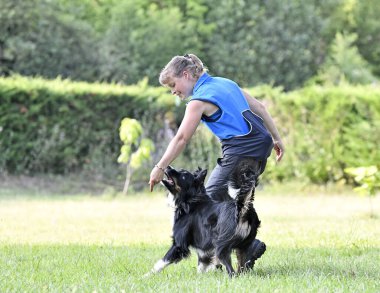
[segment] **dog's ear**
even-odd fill
[[[205,179],[207,174],[207,169],[204,170],[200,169],[199,168],[199,172],[197,174],[196,178],[195,178],[198,184],[204,184]]]

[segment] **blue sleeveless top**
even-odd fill
[[[253,157],[257,159],[266,159],[270,154],[273,147],[272,137],[264,126],[262,118],[252,112],[245,97],[240,88],[236,83],[228,79],[217,77],[212,77],[205,72],[198,80],[194,87],[191,100],[198,100],[211,103],[217,106],[219,110],[211,116],[207,116],[203,115],[202,122],[221,140],[223,155],[239,155]]]

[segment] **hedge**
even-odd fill
[[[74,82],[59,79],[53,80],[47,80],[39,78],[32,79],[19,76],[8,78],[0,78],[0,170],[10,173],[64,173],[81,170],[87,165],[91,165],[95,159],[99,162],[98,167],[109,162],[115,163],[120,147],[118,131],[121,119],[125,117],[135,117],[140,120],[166,112],[175,107],[174,98],[165,89],[148,87],[145,82],[132,86],[124,86],[116,84],[110,84]],[[150,123],[152,130],[160,127],[160,123]],[[158,122],[162,120],[157,117]]]
[[[177,128],[184,112],[184,105],[177,105],[175,98],[164,89],[149,87],[143,82],[134,86],[124,86],[116,84],[95,84],[72,82],[68,80],[57,80],[32,79],[15,76],[10,78],[0,78],[0,171],[11,173],[64,173],[82,170],[92,166],[100,169],[107,165],[115,166],[120,146],[118,131],[121,119],[125,117],[135,118],[143,124],[145,133],[155,142],[157,151],[151,161],[155,161],[162,153],[167,144],[162,135],[165,117],[176,123],[173,128]],[[283,161],[275,167],[274,158],[269,159],[264,179],[280,181],[287,180],[297,180],[316,183],[339,182],[351,182],[350,177],[343,170],[348,167],[380,165],[380,153],[378,145],[380,138],[380,88],[375,86],[357,86],[343,85],[338,87],[328,87],[312,86],[297,91],[285,93],[280,89],[267,86],[251,88],[247,90],[266,104],[273,117],[286,145],[286,151]],[[201,126],[183,154],[173,163],[177,166],[189,169],[199,166],[211,169],[220,153],[220,145],[208,131]],[[150,165],[138,171],[146,182]]]
[[[269,89],[256,93],[269,103],[269,110],[274,118],[286,145],[286,152],[283,162],[274,167],[274,161],[270,160],[267,177],[271,179],[286,180],[290,178],[305,179],[314,183],[340,182],[345,183],[352,181],[344,171],[345,167],[354,167],[376,165],[380,165],[380,154],[378,142],[380,141],[380,88],[375,86],[358,86],[342,85],[338,87],[327,87],[313,86],[292,92],[286,93]],[[251,90],[252,94],[256,90]]]

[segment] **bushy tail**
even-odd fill
[[[254,172],[246,172],[241,174],[241,185],[238,193],[235,199],[237,204],[237,215],[238,217],[245,211],[249,209],[250,205],[252,206],[254,200],[255,188],[257,184],[257,177]]]

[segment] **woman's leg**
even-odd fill
[[[217,164],[211,173],[206,184],[206,191],[208,195],[212,198],[216,200],[226,200],[230,199],[228,196],[228,188],[227,184],[229,177],[240,158],[241,157],[235,156],[226,156],[217,160]]]

